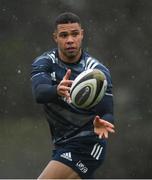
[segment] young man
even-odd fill
[[[55,30],[53,36],[54,39],[57,44],[57,48],[50,51],[46,52],[37,58],[32,65],[32,89],[36,102],[44,105],[44,108],[50,128],[54,145],[52,159],[46,167],[39,177],[39,179],[64,179],[85,178],[83,179],[91,178],[96,169],[101,165],[105,157],[106,145],[106,141],[109,132],[114,133],[113,116],[113,106],[112,85],[109,70],[97,60],[84,51],[81,46],[84,32],[81,26],[80,20],[78,16],[72,13],[63,13],[58,16],[55,22]],[[105,96],[98,105],[88,110],[79,109],[73,106],[70,102],[70,97],[69,93],[70,87],[74,79],[82,72],[87,69],[91,69],[96,68],[102,71],[106,76],[108,83],[108,87]]]

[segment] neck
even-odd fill
[[[62,54],[60,50],[58,51],[59,55],[59,57],[63,62],[68,63],[74,63],[78,62],[81,56],[82,52],[81,48],[79,52],[76,56],[69,57],[63,54],[63,52]]]

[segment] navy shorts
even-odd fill
[[[93,175],[95,171],[102,163],[105,157],[106,145],[106,141],[98,138],[96,137],[91,137],[87,136],[87,137],[76,138],[67,143],[66,144],[59,147],[54,150],[53,151],[52,160],[55,160],[63,163],[70,167],[76,172],[77,172],[82,179],[89,179],[93,178]]]

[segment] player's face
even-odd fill
[[[59,54],[60,58],[65,61],[68,62],[75,62],[80,58],[81,54],[81,47],[83,36],[83,30],[79,24],[77,23],[69,23],[67,24],[59,24],[57,27],[57,29],[54,34],[54,39],[58,46]]]

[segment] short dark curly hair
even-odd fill
[[[77,15],[71,12],[65,12],[57,16],[57,18],[56,18],[54,26],[55,26],[55,29],[57,29],[57,26],[60,24],[77,23],[81,26],[81,24],[80,17]]]

